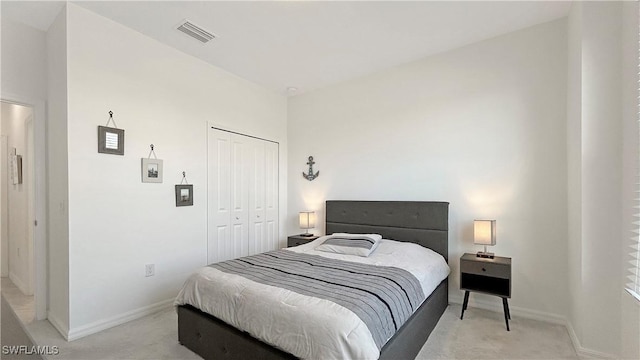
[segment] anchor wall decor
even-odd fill
[[[314,175],[313,170],[313,166],[315,163],[313,160],[313,156],[309,156],[308,159],[307,165],[309,165],[309,168],[308,173],[302,173],[303,177],[308,180],[311,181],[315,179],[319,176],[319,171],[317,171]]]

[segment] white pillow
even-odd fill
[[[315,248],[316,250],[334,253],[360,256],[367,257],[376,249],[382,238],[382,236],[378,234],[359,234],[335,233],[334,234],[322,237],[325,238],[320,245]]]

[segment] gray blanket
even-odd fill
[[[425,297],[419,282],[412,274],[400,268],[369,265],[325,258],[320,256],[297,253],[285,250],[279,250],[209,265],[223,272],[239,275],[256,282],[289,290],[304,295],[311,296],[331,301],[348,309],[357,315],[368,327],[378,348],[383,346],[405,322],[423,301]]]

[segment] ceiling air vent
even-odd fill
[[[215,35],[195,25],[187,20],[186,20],[176,28],[182,32],[203,43],[206,43],[215,38]]]

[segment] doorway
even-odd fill
[[[0,148],[1,169],[0,184],[0,254],[3,296],[12,306],[21,320],[42,320],[47,318],[47,284],[46,267],[47,262],[46,239],[46,168],[44,103],[16,97],[5,98],[0,101],[0,133],[1,137]]]
[[[2,136],[3,174],[1,181],[2,190],[0,196],[2,197],[0,214],[2,218],[0,224],[2,259],[3,263],[2,270],[3,274],[2,289],[6,300],[19,306],[21,313],[20,318],[29,322],[35,317],[33,294],[34,273],[33,268],[33,230],[31,225],[33,217],[33,208],[31,204],[33,199],[33,171],[29,170],[33,167],[33,111],[30,107],[3,102],[1,103],[0,132]]]

